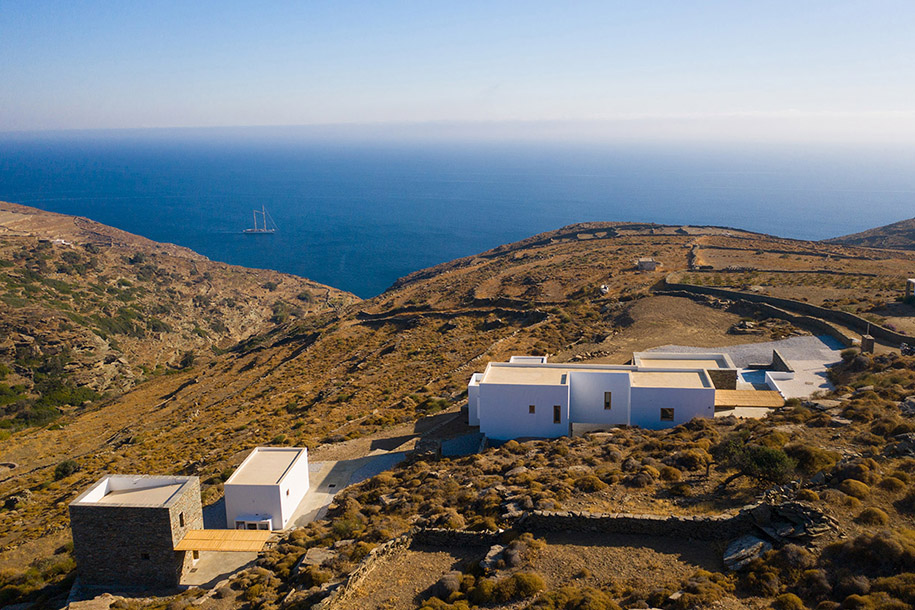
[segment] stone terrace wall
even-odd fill
[[[870,329],[870,334],[880,340],[897,346],[901,343],[915,344],[915,338],[886,328],[875,324],[859,316],[847,312],[829,309],[794,300],[719,288],[678,283],[673,282],[668,279],[664,282],[668,289],[685,291],[700,294],[710,295],[733,300],[744,300],[756,303],[764,303],[842,324],[863,333]]]
[[[748,513],[744,511],[734,515],[725,514],[708,516],[666,516],[642,514],[570,512],[562,511],[533,511],[518,522],[518,528],[533,532],[566,531],[677,537],[707,540],[722,540],[737,537],[753,529],[752,521]]]
[[[433,546],[452,547],[479,546],[491,546],[499,542],[500,534],[492,532],[471,531],[467,530],[455,530],[440,528],[420,528],[413,533],[413,543]]]

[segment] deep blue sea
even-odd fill
[[[0,137],[0,199],[63,213],[81,215],[156,240],[184,245],[214,260],[293,273],[368,297],[378,294],[409,272],[578,221],[612,220],[725,225],[796,238],[819,239],[849,233],[915,216],[915,149],[743,145],[518,143],[420,141],[402,142],[228,136],[191,132],[7,135]],[[264,205],[280,229],[270,237],[241,234],[252,222],[251,211]]]

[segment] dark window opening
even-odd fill
[[[660,408],[660,417],[661,421],[674,421],[674,408]]]
[[[199,551],[195,550],[192,553],[192,557],[194,561],[195,561],[199,560]]]
[[[144,560],[149,560],[150,558],[150,554],[148,553],[141,553],[141,559]]]
[[[554,405],[553,410],[553,421],[555,425],[561,423],[561,405]]]
[[[529,405],[529,414],[535,414],[535,405]]]
[[[289,496],[290,495],[290,491],[288,488],[286,491],[286,496]]]
[[[179,525],[182,527],[186,526],[185,525],[185,518],[183,512],[179,513]]]
[[[612,393],[609,391],[605,391],[604,394],[604,409],[606,410],[610,410],[611,408],[612,397]]]

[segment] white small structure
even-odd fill
[[[654,271],[658,267],[659,263],[652,258],[648,257],[646,258],[639,258],[636,264],[638,271]]]
[[[309,483],[307,452],[306,448],[256,447],[224,484],[227,524],[230,529],[250,529],[283,530],[287,525],[292,515],[308,491]]]

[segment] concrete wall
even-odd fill
[[[630,419],[630,377],[628,372],[589,372],[572,370],[569,376],[570,397],[569,404],[570,418],[574,423],[619,425],[628,424]],[[612,391],[611,410],[604,409],[604,391]]]
[[[254,485],[232,484],[227,483],[224,487],[227,524],[228,529],[234,529],[236,519],[248,520],[272,518],[273,529],[282,529],[283,510],[279,485]]]
[[[682,424],[696,417],[710,418],[714,416],[714,404],[715,392],[714,388],[661,388],[631,387],[631,404],[630,423],[647,429],[660,429]],[[662,421],[660,417],[661,408],[674,408],[674,421]]]
[[[480,426],[479,413],[479,383],[482,379],[483,373],[474,373],[468,385],[468,424],[471,426]]]
[[[479,408],[480,429],[489,439],[506,440],[522,437],[531,437],[554,438],[569,434],[569,385],[532,385],[482,384],[479,390]],[[553,405],[560,405],[561,418],[560,423],[553,423]],[[529,414],[529,405],[535,405],[535,414]]]
[[[182,495],[171,502],[168,507],[150,507],[110,504],[71,504],[69,510],[77,569],[81,582],[90,586],[134,587],[145,588],[176,587],[182,575],[190,568],[192,561],[190,553],[175,552],[174,547],[190,529],[203,529],[203,522],[199,483],[195,478]],[[185,526],[180,526],[180,516],[183,512]]]
[[[309,490],[309,477],[307,451],[303,449],[304,453],[288,471],[281,481],[280,485],[281,523],[274,522],[274,528],[285,528],[293,514]]]

